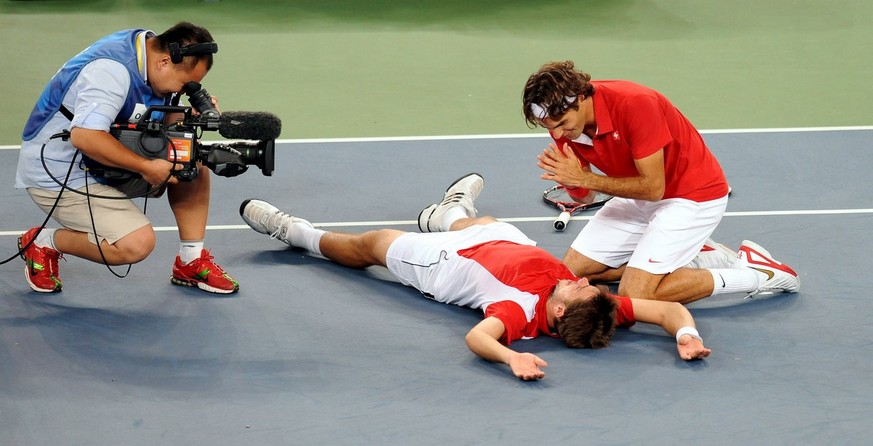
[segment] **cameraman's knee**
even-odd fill
[[[114,245],[117,251],[118,259],[121,263],[136,263],[141,261],[148,257],[154,249],[156,245],[156,238],[153,230],[149,227],[145,227],[130,234],[117,241]]]

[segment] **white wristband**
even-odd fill
[[[687,334],[696,339],[702,341],[702,339],[699,334],[696,328],[690,326],[686,326],[679,329],[676,334],[676,339],[678,343],[680,338],[680,337]]]

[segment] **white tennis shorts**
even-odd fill
[[[728,201],[726,197],[705,202],[697,202],[685,199],[668,199],[655,202],[620,198],[611,199],[583,228],[571,245],[572,249],[589,258],[612,268],[617,268],[626,263],[630,267],[637,268],[653,274],[668,274],[686,265],[698,254],[704,243],[720,222],[725,212]]]
[[[416,288],[427,297],[447,303],[451,294],[446,288],[452,280],[443,274],[444,270],[453,270],[452,261],[458,258],[457,251],[490,241],[504,240],[527,245],[537,244],[514,226],[508,223],[497,222],[484,225],[475,225],[459,231],[432,233],[407,233],[397,238],[389,247],[386,258],[387,268],[402,284]]]

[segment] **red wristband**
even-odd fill
[[[565,188],[572,199],[579,201],[585,198],[590,194],[590,190],[585,188],[577,187],[565,187]]]

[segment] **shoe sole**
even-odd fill
[[[231,294],[236,292],[240,289],[238,287],[232,290],[228,290],[212,287],[202,282],[194,281],[183,279],[179,279],[175,277],[171,276],[170,280],[172,284],[179,286],[192,287],[196,287],[204,291],[212,293],[221,294]]]
[[[248,198],[250,199],[245,199],[241,204],[239,209],[239,213],[241,217],[243,217],[245,208],[249,202],[250,202],[255,198]]]
[[[426,228],[422,228],[421,223],[422,219],[422,215],[430,208],[432,207],[434,208],[430,210],[430,214],[428,216],[428,222],[434,211],[437,208],[432,206],[434,205],[429,205],[420,211],[417,222],[418,226],[420,232],[424,233],[429,232],[433,232]]]

